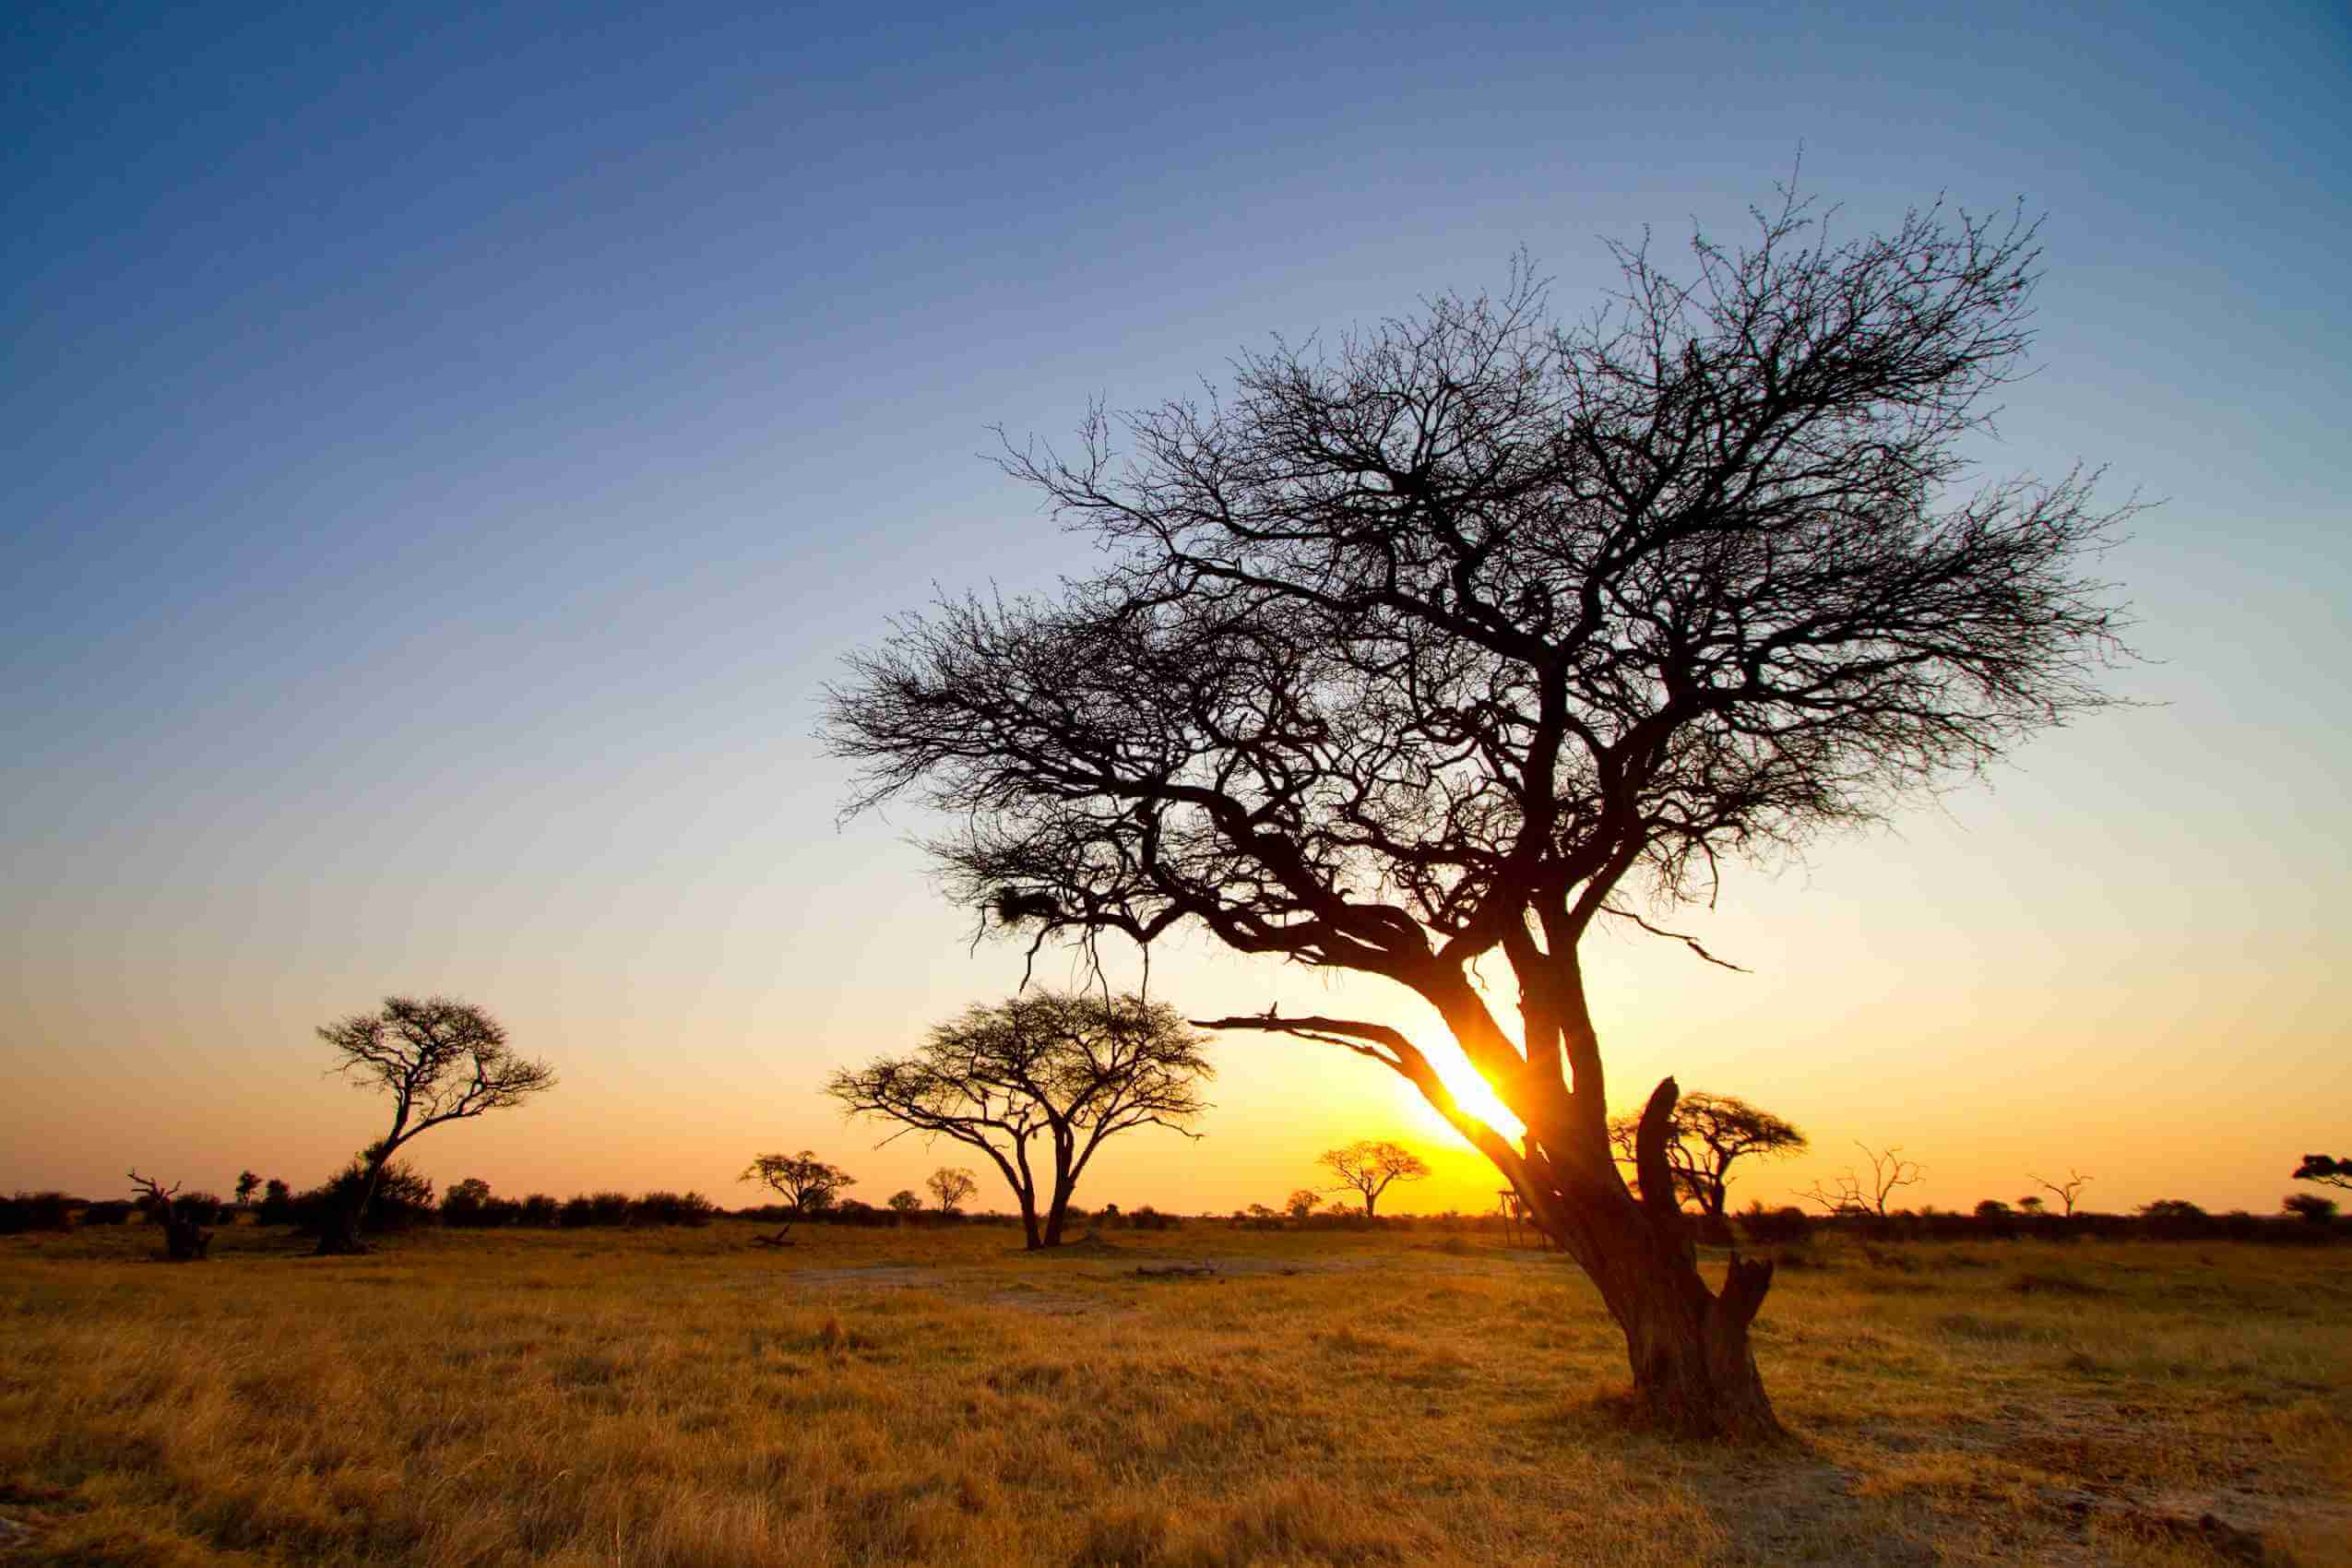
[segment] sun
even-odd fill
[[[1485,1123],[1515,1144],[1524,1133],[1524,1125],[1466,1060],[1445,1060],[1437,1052],[1431,1051],[1431,1062],[1461,1111]],[[1398,1087],[1411,1116],[1428,1132],[1471,1146],[1459,1131],[1411,1085],[1400,1084]]]

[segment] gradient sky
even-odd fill
[[[1728,233],[1791,166],[1859,232],[1935,196],[2048,213],[2037,363],[1981,456],[2000,471],[2109,464],[2108,494],[2162,499],[2110,559],[2151,659],[2115,683],[2145,704],[2041,738],[1993,783],[1776,873],[1740,870],[1693,930],[1753,973],[1728,975],[1656,941],[1599,937],[1593,968],[1615,1099],[1635,1104],[1660,1074],[1768,1105],[1812,1133],[1817,1157],[1752,1173],[1733,1194],[1778,1203],[1868,1139],[1925,1162],[1913,1200],[1961,1206],[2078,1166],[2107,1209],[2168,1196],[2270,1210],[2304,1150],[2352,1151],[2352,1066],[2344,1016],[2347,666],[2352,32],[2341,5],[1844,6],[1051,8],[263,8],[12,7],[0,33],[0,432],[6,994],[0,997],[0,1185],[116,1194],[126,1166],[225,1190],[243,1165],[309,1185],[382,1127],[383,1107],[327,1079],[313,1027],[394,992],[451,992],[491,1006],[564,1080],[541,1103],[421,1140],[419,1166],[510,1191],[696,1186],[725,1200],[752,1152],[815,1146],[882,1199],[941,1158],[837,1118],[821,1080],[1017,981],[1021,960],[939,903],[902,814],[836,826],[845,776],[813,742],[817,685],[932,585],[1037,587],[1086,557],[983,459],[992,428],[1063,436],[1096,393],[1128,406],[1186,391],[1241,346],[1379,317],[1439,289],[1493,287],[1524,243],[1574,314],[1610,280],[1605,240]],[[1374,1066],[1299,1041],[1227,1039],[1201,1146],[1146,1133],[1106,1150],[1080,1199],[1200,1209],[1281,1200],[1330,1143],[1396,1135],[1431,1152],[1440,1173],[1398,1207],[1488,1206],[1499,1181]],[[1408,999],[1217,954],[1194,939],[1157,961],[1154,989],[1191,1011],[1352,1008],[1438,1037]]]

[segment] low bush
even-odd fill
[[[405,1229],[431,1219],[436,1212],[435,1187],[431,1178],[407,1163],[396,1160],[386,1168],[359,1227],[366,1234]],[[319,1233],[357,1202],[365,1179],[364,1164],[356,1158],[329,1182],[291,1197],[291,1222],[303,1232]],[[271,1206],[265,1198],[264,1211]]]
[[[677,1193],[663,1190],[646,1193],[634,1206],[633,1223],[650,1225],[700,1227],[710,1223],[718,1206],[697,1192]]]
[[[64,1231],[71,1229],[74,1200],[65,1194],[53,1191],[30,1194],[20,1191],[11,1198],[0,1198],[0,1233],[15,1234],[37,1231]]]
[[[184,1223],[202,1226],[221,1224],[229,1211],[229,1206],[216,1194],[205,1192],[182,1193],[172,1199],[173,1215]]]

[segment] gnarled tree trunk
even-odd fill
[[[1773,1439],[1783,1434],[1753,1360],[1748,1332],[1774,1276],[1772,1262],[1731,1256],[1721,1290],[1710,1289],[1699,1269],[1687,1218],[1681,1212],[1663,1150],[1677,1088],[1671,1077],[1657,1086],[1644,1114],[1636,1150],[1643,1199],[1636,1201],[1617,1176],[1604,1144],[1557,1190],[1529,1194],[1538,1222],[1585,1269],[1626,1338],[1634,1413],[1646,1423],[1684,1434],[1745,1442]]]

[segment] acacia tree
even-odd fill
[[[1352,1189],[1362,1196],[1366,1218],[1375,1218],[1377,1198],[1396,1181],[1418,1181],[1431,1175],[1430,1168],[1420,1158],[1395,1142],[1365,1140],[1323,1152],[1317,1161],[1334,1172],[1341,1185],[1332,1190]]]
[[[2352,1189],[2352,1158],[2335,1158],[2322,1154],[2305,1154],[2290,1179]]]
[[[1720,1219],[1727,1214],[1728,1170],[1735,1160],[1751,1156],[1783,1156],[1805,1150],[1810,1146],[1804,1134],[1794,1125],[1736,1097],[1694,1092],[1680,1098],[1670,1114],[1664,1151],[1680,1201],[1695,1204],[1704,1214]],[[1608,1131],[1618,1162],[1631,1168],[1637,1161],[1639,1116],[1631,1113],[1611,1120]]]
[[[959,1205],[973,1195],[978,1191],[978,1181],[968,1168],[938,1168],[926,1181],[925,1186],[938,1205],[942,1216],[956,1213]]]
[[[1713,896],[1725,857],[1784,854],[2002,757],[2032,731],[2103,703],[2095,678],[2122,649],[2108,588],[2085,574],[2120,515],[2093,505],[2091,474],[1961,488],[1964,442],[1988,425],[1990,394],[2021,367],[2039,253],[2031,225],[1930,208],[1884,233],[1838,241],[1792,196],[1737,250],[1699,238],[1679,276],[1641,248],[1621,252],[1622,287],[1597,315],[1559,326],[1523,264],[1501,298],[1449,296],[1322,350],[1276,343],[1237,360],[1230,393],[1085,422],[1076,453],[1007,445],[1002,465],[1104,549],[1105,564],[1045,598],[945,600],[856,658],[829,698],[830,749],[865,766],[851,812],[910,792],[942,813],[935,853],[951,896],[1047,939],[1151,941],[1188,924],[1238,951],[1381,978],[1423,999],[1526,1132],[1516,1142],[1462,1107],[1404,1031],[1355,1018],[1236,1016],[1206,1027],[1268,1030],[1342,1045],[1408,1078],[1526,1198],[1532,1218],[1589,1273],[1625,1336],[1639,1408],[1693,1433],[1777,1432],[1748,1343],[1771,1265],[1735,1257],[1717,1289],[1702,1277],[1667,1163],[1676,1083],[1660,1082],[1636,1125],[1637,1201],[1610,1158],[1606,1078],[1579,944],[1605,921],[1649,931],[1658,907]]]
[[[388,1133],[362,1152],[362,1174],[349,1203],[339,1206],[321,1229],[318,1255],[350,1254],[366,1251],[359,1228],[397,1150],[433,1127],[512,1107],[554,1086],[555,1076],[548,1063],[514,1054],[505,1028],[481,1006],[441,996],[421,1000],[393,996],[374,1014],[357,1014],[316,1030],[339,1058],[328,1071],[343,1075],[359,1088],[389,1094],[395,1110]]]
[[[909,1132],[954,1139],[983,1152],[999,1170],[1017,1198],[1028,1250],[1059,1245],[1074,1187],[1102,1141],[1117,1133],[1151,1123],[1196,1138],[1184,1124],[1205,1109],[1195,1085],[1214,1071],[1200,1051],[1204,1041],[1171,1007],[1136,997],[1030,992],[992,1006],[974,1005],[951,1022],[935,1026],[916,1052],[836,1074],[826,1089],[851,1114],[872,1115],[903,1124],[885,1144]],[[1031,1155],[1032,1142],[1051,1168],[1040,1213],[1040,1172]]]
[[[263,1179],[255,1172],[250,1170],[241,1170],[234,1186],[236,1206],[241,1209],[250,1206],[254,1194],[261,1187]]]
[[[790,1157],[778,1152],[756,1155],[738,1181],[765,1184],[785,1200],[795,1219],[820,1213],[832,1206],[843,1191],[857,1184],[857,1179],[842,1169],[818,1158],[812,1150],[804,1149]]]

